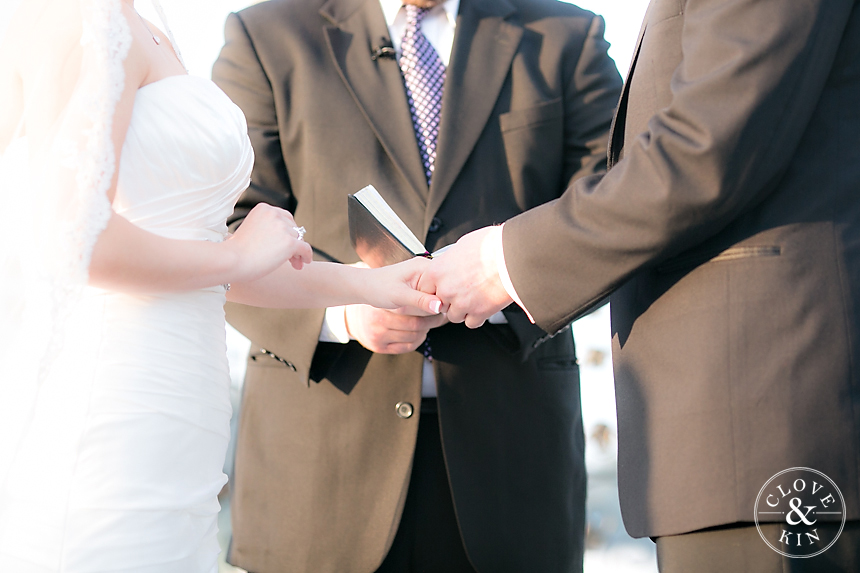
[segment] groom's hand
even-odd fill
[[[457,243],[435,258],[423,274],[418,286],[419,290],[436,295],[443,301],[443,312],[447,304],[447,317],[452,322],[464,322],[470,328],[480,327],[487,319],[513,302],[503,286],[499,273],[499,263],[503,259],[501,227],[486,227],[463,236]]]
[[[429,330],[445,324],[447,320],[444,314],[425,316],[417,316],[406,314],[401,311],[384,310],[365,305],[348,305],[346,309],[346,324],[349,334],[366,348],[376,353],[389,354],[401,354],[416,350],[426,338]]]

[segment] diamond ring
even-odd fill
[[[306,232],[306,229],[302,226],[300,227],[293,227],[293,231],[294,229],[297,233],[299,241],[303,241],[303,238]]]

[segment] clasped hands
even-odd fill
[[[450,322],[462,322],[470,328],[478,328],[490,317],[513,302],[502,283],[499,274],[499,263],[502,256],[501,227],[487,227],[468,234],[424,266],[416,289],[437,296],[442,302],[439,315],[429,315],[413,308],[393,310],[378,309],[364,305],[347,306],[345,312],[347,330],[351,337],[373,352],[391,354],[410,352],[418,348],[430,330]]]

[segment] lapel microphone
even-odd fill
[[[381,46],[373,47],[371,51],[371,58],[374,62],[380,59],[387,59],[396,60],[396,53],[390,39],[382,37],[381,42]]]

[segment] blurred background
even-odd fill
[[[615,398],[611,363],[609,309],[604,307],[573,324],[581,370],[583,419],[587,441],[586,458],[589,478],[587,510],[588,530],[585,573],[611,572],[616,573],[657,573],[655,545],[648,539],[632,539],[626,533],[622,523],[617,494]],[[207,77],[223,43],[223,25],[228,13],[256,3],[250,0],[162,0],[170,25],[190,72],[194,75]],[[573,3],[603,16],[606,21],[606,38],[611,44],[609,54],[615,61],[622,76],[626,75],[641,22],[649,0],[580,0]],[[234,415],[238,410],[246,358],[250,343],[240,334],[228,326],[228,350],[231,368]],[[229,495],[223,495],[220,524],[220,537],[225,548],[230,536],[229,513]],[[147,18],[155,22],[159,21],[148,0],[137,0],[136,8]],[[235,573],[241,571],[222,563],[221,573]],[[232,453],[228,452],[228,474]]]

